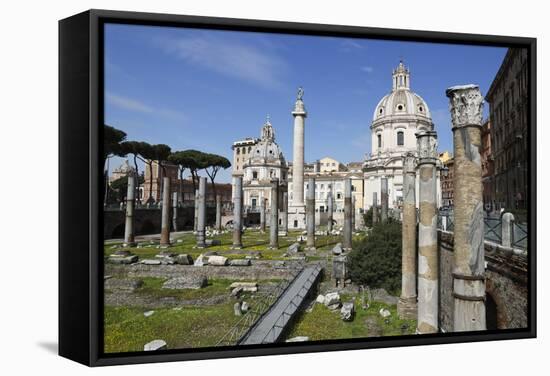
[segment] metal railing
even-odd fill
[[[239,343],[241,339],[245,337],[256,322],[264,316],[268,312],[270,307],[275,303],[304,268],[302,265],[300,268],[291,269],[292,273],[291,278],[280,281],[272,291],[267,291],[259,295],[258,299],[252,304],[250,309],[246,312],[242,316],[229,331],[224,334],[216,344],[216,346],[233,346]]]
[[[485,215],[484,218],[484,222],[485,240],[497,243],[502,245],[503,241],[503,225],[502,216],[494,217]],[[519,223],[513,220],[510,223],[510,236],[511,240],[510,244],[513,248],[517,248],[527,250],[528,246],[528,223]],[[437,227],[440,229],[445,231],[454,232],[454,214],[451,212],[447,212],[438,214]]]

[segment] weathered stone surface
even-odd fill
[[[202,254],[198,256],[193,265],[196,266],[204,266],[209,264],[209,258],[207,257]]]
[[[234,288],[233,288],[230,295],[233,297],[238,298],[241,294],[243,292],[243,288],[241,287],[236,287]]]
[[[147,265],[160,265],[162,264],[161,260],[151,259],[145,259],[141,261],[142,264]]]
[[[109,290],[117,290],[128,291],[132,292],[139,288],[143,285],[143,281],[138,279],[126,279],[110,278],[105,280],[104,287]]]
[[[243,301],[241,305],[241,311],[242,313],[246,313],[250,308],[247,302],[245,301]]]
[[[117,256],[124,257],[132,255],[130,254],[132,253],[128,250],[122,249],[117,249],[112,255],[111,253],[111,257]]]
[[[325,295],[324,304],[328,307],[332,309],[337,308],[339,307],[341,303],[341,299],[339,293],[337,292],[332,292]]]
[[[149,310],[151,311],[147,311],[142,314],[146,317],[149,317],[153,315],[156,312],[153,310]]]
[[[228,265],[228,260],[226,257],[222,256],[210,256],[209,255],[208,260],[209,265],[216,266],[224,266]]]
[[[354,307],[354,303],[352,302],[344,302],[340,312],[341,319],[344,321],[352,321],[353,319],[355,309]]]
[[[333,247],[332,252],[335,255],[339,255],[343,252],[342,245],[341,243],[338,243]]]
[[[316,299],[316,302],[320,304],[324,304],[325,300],[325,296],[321,294],[319,294]]]
[[[347,261],[347,257],[345,256],[336,256],[334,257],[333,258],[333,278],[338,279],[346,279],[348,275]]]
[[[216,251],[208,251],[204,253],[204,256],[210,257],[211,256],[217,256],[218,254],[218,252]]]
[[[177,254],[167,249],[164,249],[155,256],[160,258],[165,257],[176,257],[177,255]]]
[[[182,265],[193,265],[193,260],[191,256],[192,255],[184,254],[179,254],[181,255],[177,255],[175,259],[176,263]]]
[[[154,351],[163,350],[167,349],[167,344],[164,340],[158,339],[150,342],[144,345],[144,351]]]
[[[178,277],[170,279],[163,284],[162,288],[169,289],[199,289],[207,286],[208,280],[206,276],[184,276],[182,277]]]
[[[296,342],[305,342],[310,340],[309,337],[305,336],[298,336],[286,340],[285,342],[289,343]]]
[[[300,244],[296,242],[292,244],[288,247],[287,252],[293,254],[299,252],[300,248]]]
[[[123,257],[117,256],[113,257],[109,257],[108,262],[112,263],[113,264],[132,264],[138,262],[138,258],[139,259],[137,255],[130,255],[132,256]]]
[[[278,269],[285,268],[286,265],[285,262],[286,261],[280,260],[278,261],[277,261],[273,264],[273,268]]]
[[[241,306],[241,302],[236,302],[233,307],[234,309],[234,315],[236,316],[240,316],[242,315]]]
[[[217,246],[221,245],[221,241],[218,239],[207,239],[205,242],[206,246]]]
[[[258,289],[258,284],[255,282],[233,282],[229,287],[230,289],[241,288],[242,288],[243,291],[248,292],[256,292]]]
[[[389,305],[395,305],[398,303],[399,299],[396,297],[389,294],[386,290],[382,288],[377,288],[379,289],[375,289],[371,290],[372,298],[373,301],[381,302],[386,304]]]
[[[250,266],[251,264],[251,263],[250,259],[231,259],[229,263],[230,266]]]
[[[380,316],[384,317],[382,318],[386,318],[390,316],[391,316],[391,312],[389,310],[382,308],[379,311]]]

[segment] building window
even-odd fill
[[[236,153],[239,154],[240,154],[240,148],[237,148]]]
[[[378,148],[381,148],[382,146],[382,135],[380,134],[377,135]]]
[[[404,106],[401,104],[399,104],[397,108],[400,112],[401,111],[404,109]]]
[[[397,145],[399,146],[403,146],[404,144],[404,132],[400,131],[398,132],[397,133]]]
[[[248,153],[252,152],[251,151],[251,147],[249,145],[248,149]]]
[[[253,171],[252,174],[253,179],[257,179],[258,178],[258,174],[257,171]]]

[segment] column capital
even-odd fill
[[[479,89],[478,85],[470,84],[466,85],[454,86],[447,89],[446,94],[450,101],[450,105],[449,107],[451,114],[453,129],[469,126],[481,126],[482,122],[484,100]]]
[[[411,152],[408,152],[403,155],[402,160],[403,158],[403,172],[406,174],[415,174],[416,172],[416,158],[415,154]]]
[[[437,133],[434,131],[423,131],[416,133],[417,141],[418,165],[429,163],[432,164],[436,164],[437,160]]]

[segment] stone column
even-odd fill
[[[177,219],[178,215],[178,210],[177,212],[178,204],[178,192],[176,191],[172,193],[172,227],[174,231],[178,231]]]
[[[266,200],[265,198],[261,198],[260,201],[260,230],[263,234],[265,232],[266,226]]]
[[[315,187],[315,178],[309,178],[308,183],[307,196],[306,207],[306,211],[307,241],[306,250],[315,250]]]
[[[328,211],[327,218],[327,230],[329,234],[332,232],[333,228],[333,202],[332,191],[328,191],[327,202],[327,213]]]
[[[351,229],[352,233],[356,231],[355,223],[356,221],[356,200],[355,195],[352,194],[351,205]]]
[[[206,177],[200,177],[199,182],[198,199],[197,197],[198,205],[198,219],[196,239],[196,248],[205,248],[206,246],[205,240],[206,216]]]
[[[279,183],[277,179],[271,179],[271,205],[270,228],[270,244],[269,249],[279,249],[278,240],[278,221],[279,223],[278,214],[278,193]]]
[[[234,181],[233,216],[233,242],[232,249],[241,249],[243,245],[242,244],[242,176],[234,177]]]
[[[414,153],[406,153],[403,158],[403,210],[402,233],[402,282],[401,295],[397,307],[399,317],[405,319],[413,319],[417,317],[416,267],[416,229],[417,225],[416,202],[416,159]]]
[[[127,177],[128,181],[127,189],[126,202],[125,232],[124,235],[124,247],[129,247],[135,245],[134,220],[135,191],[135,177],[134,172],[130,172]]]
[[[377,223],[378,221],[378,207],[377,192],[373,192],[373,205],[372,216],[373,216],[372,220],[373,224]]]
[[[283,202],[281,216],[281,231],[286,237],[288,234],[288,192],[284,192],[283,195]]]
[[[343,235],[342,246],[344,250],[351,250],[352,248],[352,200],[351,179],[347,178],[345,179],[344,200],[344,220]]]
[[[162,203],[161,220],[161,229],[160,248],[166,248],[170,246],[170,184],[171,182],[169,177],[164,177],[163,180]]]
[[[416,134],[418,150],[419,198],[418,253],[418,309],[417,332],[421,334],[438,332],[438,306],[439,302],[438,285],[439,272],[438,267],[437,220],[437,171],[436,167],[437,159],[437,135],[435,131],[425,131]]]
[[[302,99],[303,93],[302,88],[299,88],[298,94],[294,109],[292,113],[294,117],[293,149],[293,164],[292,168],[293,190],[293,195],[292,206],[304,206],[304,194],[303,190],[304,180],[304,134],[305,118],[308,116]]]
[[[483,191],[480,152],[483,109],[483,98],[477,85],[454,86],[445,91],[450,100],[450,108],[453,127],[454,153],[454,259],[453,270],[454,322],[454,331],[469,331],[486,330],[485,307],[485,275],[483,203],[482,195]]]
[[[216,195],[216,221],[215,226],[216,230],[220,231],[222,230],[222,226],[221,221],[222,212],[221,195]]]
[[[511,248],[513,241],[512,242],[513,236],[513,223],[515,219],[514,214],[507,212],[502,215],[501,232],[501,241],[503,246]]]
[[[197,231],[198,221],[198,199],[199,193],[198,189],[195,190],[194,209],[194,229],[195,233]]]
[[[387,177],[382,177],[381,180],[381,221],[382,223],[386,223],[388,219],[388,182]]]

